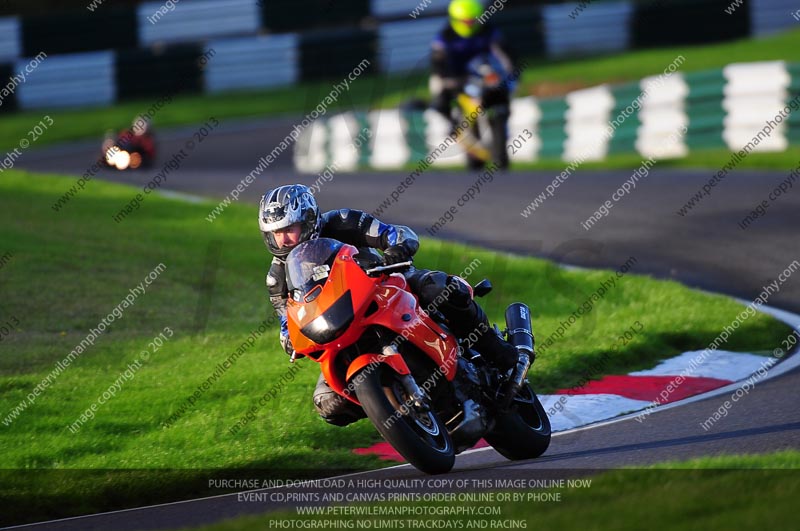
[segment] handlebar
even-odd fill
[[[409,267],[413,265],[413,261],[409,261],[401,262],[395,264],[380,266],[366,270],[365,271],[366,275],[371,275],[377,273],[381,273],[385,271],[395,270],[396,269],[401,269]]]

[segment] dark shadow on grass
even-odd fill
[[[0,514],[0,526],[9,526],[96,513],[192,499],[252,489],[245,487],[234,489],[215,488],[213,480],[298,480],[330,477],[354,472],[361,469],[288,469],[278,460],[265,460],[249,468],[117,470],[109,469],[86,470],[22,469],[0,469],[0,502],[4,510]]]

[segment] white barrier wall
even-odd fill
[[[435,17],[423,19],[383,23],[378,27],[379,55],[381,67],[384,72],[396,73],[415,69],[427,70],[429,66],[430,46],[432,40],[447,21],[447,17]]]
[[[724,91],[723,107],[727,114],[724,120],[723,138],[731,151],[737,151],[750,142],[765,126],[768,120],[775,123],[773,132],[759,141],[752,151],[782,151],[789,147],[785,132],[787,124],[781,117],[779,121],[775,119],[786,104],[791,79],[783,61],[730,64],[722,70],[727,81]]]
[[[185,1],[171,4],[175,7],[171,11],[164,1],[147,2],[139,5],[137,9],[139,40],[142,46],[160,42],[184,42],[199,41],[227,35],[252,35],[258,33],[261,25],[260,9],[256,0],[199,0]]]
[[[370,166],[381,169],[401,167],[411,158],[411,151],[406,140],[406,134],[409,126],[399,110],[395,109],[368,112],[368,125],[372,130],[372,151],[370,159]]]
[[[689,118],[686,113],[685,102],[689,94],[689,87],[680,73],[674,73],[668,77],[651,76],[641,80],[640,85],[643,94],[647,95],[642,101],[638,117],[641,124],[637,132],[636,150],[645,157],[651,157],[655,159],[685,156],[688,152],[683,131],[689,126]]]
[[[530,96],[522,98],[513,99],[511,103],[511,115],[509,121],[509,143],[513,144],[515,139],[520,138],[521,147],[509,148],[509,156],[511,161],[528,162],[537,160],[542,144],[539,128],[539,123],[543,114],[535,97]],[[526,129],[534,136],[529,139]]]
[[[294,34],[283,34],[279,35],[214,40],[207,44],[206,50],[213,49],[215,54],[207,63],[205,73],[205,83],[206,91],[212,93],[229,90],[262,88],[291,85],[299,81],[299,61],[298,36]]]
[[[795,0],[748,0],[750,3],[750,27],[751,35],[758,36],[771,34],[788,29],[799,27],[800,21],[792,15],[796,13],[800,18],[800,4]]]
[[[602,160],[607,155],[610,138],[604,134],[607,130],[615,100],[608,86],[602,85],[595,87],[571,92],[567,95],[566,99],[569,106],[566,115],[566,126],[567,138],[565,142],[564,157],[567,161],[580,160]]]
[[[51,56],[45,58],[17,89],[17,97],[20,108],[26,109],[48,107],[66,107],[111,105],[116,99],[115,64],[115,53],[111,51]],[[15,65],[17,70],[23,69],[31,60],[26,58],[18,60]],[[92,83],[86,83],[87,78]]]
[[[623,51],[629,48],[630,38],[630,20],[633,13],[633,5],[628,2],[615,2],[593,3],[572,18],[577,2],[568,2],[563,4],[544,6],[542,12],[545,40],[549,56],[582,55]]]
[[[0,61],[10,61],[19,58],[22,53],[20,25],[18,17],[9,17],[5,18],[0,18]]]

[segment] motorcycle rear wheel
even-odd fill
[[[438,474],[447,472],[453,467],[455,460],[454,446],[446,427],[433,410],[421,412],[412,407],[402,407],[408,398],[399,375],[384,365],[374,369],[368,367],[360,372],[355,378],[355,393],[364,410],[372,423],[385,439],[410,463],[418,469],[429,474]]]
[[[532,459],[540,456],[548,449],[551,438],[551,425],[546,413],[538,398],[532,388],[526,382],[515,398],[510,410],[497,416],[495,426],[485,437],[486,441],[499,453],[510,460]]]

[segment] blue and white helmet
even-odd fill
[[[285,228],[297,223],[301,224],[301,235],[298,243],[319,237],[321,219],[320,210],[314,197],[309,188],[303,185],[296,184],[294,185],[285,185],[272,190],[263,195],[260,202],[259,217],[259,226],[267,246],[272,254],[280,258],[285,258],[292,249],[287,247],[279,248],[274,236],[274,231]]]

